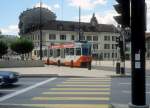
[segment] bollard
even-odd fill
[[[116,74],[120,74],[120,63],[118,61],[116,64]]]
[[[48,57],[47,59],[47,65],[49,65],[50,64],[49,59]]]
[[[58,60],[58,66],[60,66],[60,60]]]
[[[73,60],[71,60],[71,64],[70,65],[72,69],[73,67]]]
[[[91,62],[88,62],[88,70],[91,70]]]

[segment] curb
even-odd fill
[[[130,107],[126,104],[112,104],[112,106],[111,104],[112,108],[128,108]]]
[[[33,78],[40,77],[41,78],[42,76],[42,78],[55,77],[59,77],[66,78],[70,77],[77,78],[89,78],[85,76],[67,76],[55,74],[22,74],[21,73],[20,78],[28,78],[33,77],[31,78],[35,77]],[[88,77],[91,78],[93,77]]]
[[[130,75],[111,75],[112,78],[118,78],[116,77],[126,78],[130,78],[132,76]]]

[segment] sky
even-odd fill
[[[43,7],[45,7],[49,9],[56,14],[57,18],[57,20],[74,21],[78,21],[79,15],[79,8],[77,7],[81,6],[81,22],[89,22],[91,17],[94,12],[98,20],[99,24],[112,24],[116,25],[116,23],[114,19],[113,20],[113,16],[117,15],[113,7],[114,4],[116,4],[115,0],[41,0],[43,3]],[[1,30],[3,34],[12,35],[18,35],[19,29],[18,30],[19,17],[20,13],[21,13],[27,9],[39,6],[39,4],[40,0],[0,0],[0,30]],[[150,0],[146,0],[148,9],[147,14],[148,12],[147,19],[147,31],[150,31]]]

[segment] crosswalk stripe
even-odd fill
[[[106,104],[22,104],[23,106],[32,107],[39,107],[44,108],[42,107],[47,108],[110,108],[110,105]]]
[[[69,80],[87,80],[85,79],[91,80],[95,80],[108,79],[112,79],[109,77],[101,77],[97,78],[69,78]]]
[[[89,101],[87,100],[96,101],[109,101],[110,98],[108,97],[33,97],[32,100],[42,100],[40,101],[44,100],[42,101],[47,100],[54,100],[52,101],[61,100],[69,100],[67,101],[71,100],[78,101],[76,100]]]
[[[60,91],[67,90],[76,90],[83,91],[81,90],[86,91],[97,91],[98,90],[103,91],[101,90],[107,91],[111,89],[109,88],[51,88],[48,90],[62,90]]]
[[[69,79],[65,81],[75,81],[73,82],[77,81],[78,83],[78,81],[82,82],[83,81],[92,82],[96,82],[107,81],[111,81],[111,79],[103,79],[99,80],[101,79],[97,80],[89,80],[87,79],[83,80],[79,79],[79,80],[72,79]]]
[[[110,95],[110,92],[45,92],[41,94],[43,94],[52,95],[50,94],[54,95],[59,94],[64,95],[62,94],[67,95],[75,95],[79,94],[82,95],[82,94],[86,95],[84,94],[89,95],[95,95],[93,94],[98,95]]]
[[[63,82],[63,84],[111,84],[111,82]]]
[[[69,86],[74,87],[110,87],[110,85],[106,84],[93,85],[85,84],[87,85],[73,85],[61,84],[57,84],[56,86],[60,87],[64,86],[62,87],[71,87]]]

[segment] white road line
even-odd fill
[[[39,83],[37,83],[34,85],[30,86],[26,88],[23,88],[23,89],[10,94],[3,96],[5,97],[0,98],[0,102],[1,102],[5,100],[9,99],[18,95],[26,92],[37,87],[47,83],[56,79],[57,78],[50,78],[50,79],[43,81]]]
[[[6,89],[1,89],[0,92],[13,92],[18,90],[14,90]]]
[[[119,83],[119,85],[131,85],[131,83]],[[150,86],[150,84],[146,84],[146,86]]]
[[[131,94],[131,91],[123,90],[122,93]],[[146,94],[150,94],[150,92],[146,92]]]

